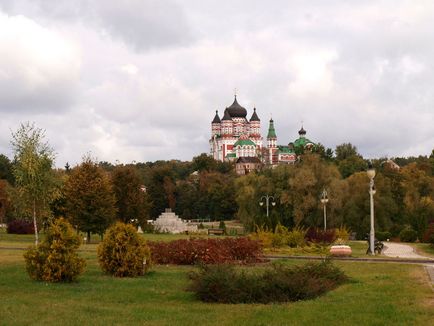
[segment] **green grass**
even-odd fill
[[[426,243],[412,243],[408,245],[410,245],[414,247],[417,253],[418,253],[425,256],[434,258],[434,246],[430,244]]]
[[[49,284],[31,281],[25,272],[22,251],[14,250],[0,250],[0,325],[56,325],[60,323],[64,325],[137,325],[331,325],[430,325],[434,319],[434,294],[428,283],[426,272],[421,266],[396,264],[347,262],[337,262],[353,280],[322,297],[309,301],[284,304],[243,304],[239,305],[207,304],[197,301],[192,293],[186,291],[189,281],[187,275],[195,267],[157,266],[151,274],[140,278],[116,279],[102,274],[97,264],[95,251],[92,244],[88,251],[79,252],[87,261],[87,271],[79,278],[79,282],[70,284]],[[283,263],[292,264],[301,263],[291,261]]]

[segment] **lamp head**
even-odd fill
[[[258,205],[263,206],[264,203],[262,201],[258,203],[260,204]]]
[[[367,172],[368,177],[371,179],[375,178],[376,172],[372,164],[372,162],[369,162]]]

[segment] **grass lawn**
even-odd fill
[[[410,245],[414,247],[416,251],[417,252],[422,255],[434,258],[434,246],[430,244],[426,243],[412,243],[408,245]]]
[[[193,294],[185,291],[189,283],[187,275],[195,267],[156,266],[151,274],[140,278],[116,279],[102,274],[97,264],[94,245],[90,245],[87,251],[79,252],[87,261],[87,269],[77,283],[65,284],[49,284],[31,281],[26,274],[21,250],[0,250],[0,325],[83,325],[209,325],[389,325],[428,325],[434,322],[434,295],[423,267],[414,265],[349,262],[337,262],[353,280],[322,297],[310,301],[282,304],[242,304],[238,305],[218,304],[205,304],[196,300]],[[289,261],[285,264],[299,264],[300,262]]]

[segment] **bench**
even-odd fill
[[[209,229],[208,230],[208,235],[223,235],[225,232],[225,230],[220,228],[211,228]]]

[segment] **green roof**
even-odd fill
[[[294,146],[294,147],[299,148],[297,147],[302,147],[304,148],[308,143],[309,145],[309,143],[314,145],[315,147],[315,144],[311,141],[308,139],[304,137],[301,137],[296,140],[295,139]]]
[[[239,141],[238,139],[236,143],[235,141],[234,147],[239,146],[237,145],[242,146],[256,146],[254,142],[252,140],[248,139],[239,139]]]
[[[280,146],[279,144],[278,149],[280,153],[292,154],[296,152],[295,151],[287,146]]]
[[[274,122],[271,118],[270,121],[267,137],[268,138],[277,138],[274,126]]]

